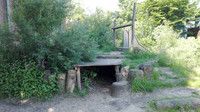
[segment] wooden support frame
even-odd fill
[[[132,26],[132,24],[127,24],[125,25],[120,26],[116,27],[111,28],[114,30],[127,27]]]
[[[115,72],[116,81],[120,81],[121,77],[121,73],[119,72],[121,72],[120,67],[118,64],[116,67],[115,65],[115,70],[116,74]]]
[[[132,30],[132,35],[131,44],[133,45],[135,37],[135,27],[136,13],[136,3],[134,1],[133,10],[132,21],[131,32]]]
[[[81,91],[82,90],[81,83],[81,78],[80,67],[75,67],[77,80],[78,89]]]
[[[130,27],[131,26],[132,35],[131,40],[131,46],[133,46],[135,37],[135,27],[136,13],[136,4],[134,1],[133,5],[134,3],[133,7],[133,11],[132,20],[131,24],[128,24],[116,27],[116,20],[114,21],[112,31],[113,29],[113,42],[115,46],[116,36],[116,30],[121,28]]]
[[[116,36],[115,33],[116,35],[115,30],[117,29],[113,29],[113,43],[115,46],[116,42]],[[113,28],[115,28],[116,24],[116,20],[114,20],[113,24]]]

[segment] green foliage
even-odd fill
[[[114,47],[114,46],[112,42],[112,32],[111,25],[112,23],[111,14],[107,13],[108,14],[104,14],[104,12],[100,10],[97,10],[96,13],[93,14],[87,17],[86,18],[83,22],[83,24],[86,24],[88,28],[88,35],[89,35],[91,39],[95,40],[99,46],[98,48],[104,51],[110,51],[115,48]]]
[[[82,86],[82,90],[81,91],[77,91],[76,93],[81,96],[85,96],[88,95],[89,91],[89,88],[92,81],[91,80],[95,78],[97,75],[96,73],[92,72],[83,72],[85,73],[81,74],[81,80],[83,81]]]
[[[189,0],[146,0],[140,3],[137,3],[136,19],[137,19],[135,27],[136,32],[136,36],[141,44],[147,47],[150,47],[155,45],[155,40],[152,33],[156,27],[157,27],[164,24],[169,26],[173,28],[174,30],[179,31],[183,29],[185,27],[187,20],[192,20],[197,16],[199,15],[200,9],[196,7],[198,2],[189,2]],[[138,2],[138,0],[119,0],[120,4],[121,11],[119,12],[119,16],[117,20],[118,22],[123,23],[129,23],[132,19],[133,2]],[[162,30],[162,28],[159,29]],[[172,36],[167,36],[170,37]]]
[[[196,87],[200,87],[199,82],[198,80],[200,76],[199,75],[200,72],[198,71],[200,70],[199,65],[199,44],[199,40],[194,39],[190,38],[192,39],[177,39],[175,46],[169,48],[165,50],[166,51],[162,53],[160,57],[159,64],[162,65],[168,66],[172,68],[174,72],[175,72],[180,76],[189,78],[188,79],[188,86]]]
[[[191,4],[190,5],[189,0],[154,0],[146,0],[143,5],[143,10],[148,12],[145,12],[147,16],[148,17],[153,19],[156,26],[161,24],[166,21],[170,21],[170,23],[175,29],[179,29],[183,27],[186,20],[190,18],[194,18],[196,16],[197,12],[197,5],[195,4]]]
[[[138,65],[147,61],[156,59],[156,55],[154,53],[150,52],[139,51],[138,53],[130,52],[125,53],[126,59],[123,64],[127,66],[130,66],[130,68],[136,68]]]
[[[168,26],[158,26],[153,32],[152,38],[154,38],[156,43],[155,44],[151,49],[157,54],[159,59],[158,62],[159,66],[167,66],[171,68],[176,74],[180,78],[187,78],[187,85],[189,86],[196,87],[200,87],[199,82],[198,80],[200,76],[198,74],[200,73],[199,70],[200,70],[199,65],[200,67],[199,62],[199,39],[190,38],[188,39],[178,38],[178,33],[176,33],[173,29]]]
[[[67,30],[68,31],[59,31],[54,35],[48,43],[43,43],[44,46],[37,50],[39,51],[33,55],[37,58],[37,60],[47,59],[49,64],[52,69],[64,72],[65,71],[70,68],[74,66],[71,66],[78,63],[81,61],[91,61],[96,57],[97,47],[98,46],[94,40],[90,39],[88,35],[84,25],[83,24],[75,23],[74,24],[70,26]],[[81,38],[80,36],[81,34]]]
[[[142,21],[142,22],[148,19],[148,22],[152,22],[153,27],[158,26],[166,22],[167,21],[169,21],[171,26],[172,26],[176,29],[179,29],[179,30],[184,26],[187,19],[192,19],[196,16],[198,15],[199,11],[195,2],[191,4],[189,1],[190,0],[146,0],[143,2],[138,4],[137,13],[137,17],[140,22]],[[131,19],[132,15],[133,1],[138,1],[136,0],[120,0],[120,7],[122,10],[120,13],[124,20],[125,21],[129,22]]]
[[[67,15],[69,10],[70,0],[27,0],[15,0],[14,5],[14,20],[18,28],[21,33],[26,33],[23,35],[34,35],[35,33],[43,36],[45,35],[49,35],[55,28],[60,27],[61,23]]]
[[[70,1],[56,0],[18,0],[14,2],[14,13],[13,11],[14,18],[13,18],[17,28],[14,32],[10,32],[7,27],[1,28],[0,33],[0,57],[1,67],[0,71],[1,79],[1,96],[8,97],[16,97],[22,99],[29,98],[33,97],[42,98],[50,97],[53,93],[57,92],[57,85],[56,80],[57,76],[52,74],[48,82],[43,79],[44,74],[43,71],[45,69],[51,70],[52,73],[62,72],[72,67],[72,65],[77,63],[81,61],[90,61],[95,58],[96,51],[98,46],[94,40],[90,36],[87,29],[90,28],[78,22],[69,23],[69,25],[67,28],[61,27],[61,24],[65,18],[71,12],[66,12],[70,7]],[[32,60],[32,62],[24,62],[28,59]],[[42,69],[38,69],[42,67]]]
[[[160,52],[167,50],[166,49],[174,47],[176,43],[177,39],[178,37],[179,39],[179,34],[172,29],[173,28],[166,25],[161,25],[157,27],[153,30],[152,35],[153,40],[154,38],[155,44],[152,46],[151,46],[156,53],[157,51]]]
[[[61,71],[65,71],[70,68],[75,64],[81,61],[92,61],[95,57],[96,51],[98,46],[95,41],[89,34],[89,30],[86,29],[90,28],[82,23],[76,22],[70,23],[67,29],[61,28],[61,24],[64,20],[66,16],[70,14],[69,10],[70,6],[70,1],[60,0],[52,1],[46,0],[42,1],[38,0],[17,0],[14,5],[14,20],[18,29],[13,33],[12,33],[7,30],[2,30],[0,39],[2,43],[0,47],[3,60],[8,60],[6,61],[12,62],[16,60],[23,60],[27,58],[35,60],[39,65],[45,60],[48,64],[46,68],[51,70],[60,72]]]
[[[35,63],[27,61],[28,62],[22,63],[17,61],[14,63],[10,63],[12,64],[6,63],[1,63],[0,68],[0,74],[1,78],[0,83],[0,96],[12,98],[13,97],[21,99],[25,99],[34,97],[39,98],[48,98],[52,96],[54,94],[53,93],[57,92],[58,88],[56,82],[56,76],[54,75],[50,76],[49,79],[50,80],[46,80],[45,81],[43,72],[40,71],[35,64]]]
[[[177,106],[173,108],[158,109],[157,109],[155,101],[154,100],[149,102],[149,107],[150,107],[152,111],[157,112],[178,112],[182,111],[187,112],[199,112],[200,110],[200,108],[194,108],[188,105],[181,106]]]

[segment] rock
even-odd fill
[[[176,73],[175,75],[172,70],[170,69],[172,68],[166,67],[157,67],[159,68],[154,69],[161,74],[163,76],[167,78],[176,79],[177,79]]]
[[[187,78],[181,78],[177,79],[167,79],[163,80],[163,83],[171,84],[175,85],[173,86],[183,85],[187,82]]]
[[[129,67],[127,65],[125,68],[124,66],[121,70],[121,77],[120,81],[126,80],[124,81],[126,81],[128,77],[129,71]]]
[[[131,81],[137,77],[139,78],[143,78],[144,76],[144,72],[141,70],[135,69],[131,69],[130,71],[129,69],[128,77],[128,81]]]
[[[111,96],[114,97],[122,97],[128,95],[128,82],[126,81],[120,81],[118,82],[114,82],[111,87]]]
[[[155,101],[155,105],[157,109],[165,109],[170,108],[168,109],[173,108],[188,106],[194,108],[199,108],[200,106],[200,98],[192,97],[187,97],[185,98],[179,98],[167,99]]]
[[[116,81],[126,81],[128,76],[129,71],[129,67],[127,66],[125,67],[123,67],[120,71],[119,67],[116,67]]]
[[[146,63],[145,64],[141,64],[139,65],[139,69],[143,71],[144,72],[144,76],[145,76],[149,79],[151,79],[152,78],[153,68],[152,64]]]

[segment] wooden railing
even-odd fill
[[[119,29],[127,27],[131,27],[132,34],[131,39],[131,46],[133,43],[133,41],[135,37],[135,27],[136,13],[136,3],[134,3],[133,8],[132,18],[132,22],[129,24],[118,26],[116,26],[116,21],[114,21],[112,31],[113,29],[113,42],[115,46],[116,44],[116,30]]]

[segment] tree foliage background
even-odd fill
[[[99,51],[107,51],[112,49],[111,36],[111,31],[109,27],[111,23],[109,15],[105,15],[100,10],[96,13],[90,16],[85,15],[82,9],[78,5],[74,4],[69,0],[14,0],[13,21],[15,25],[15,31],[10,32],[8,27],[1,27],[0,34],[0,78],[0,96],[7,97],[14,97],[22,99],[33,97],[44,98],[51,96],[59,90],[57,81],[59,72],[61,73],[73,68],[73,65],[83,61],[92,61],[96,56]],[[47,69],[51,74],[46,74]],[[17,83],[17,81],[22,82],[24,83]]]

